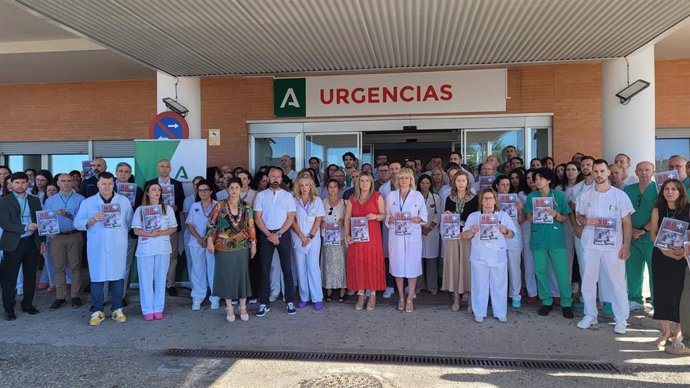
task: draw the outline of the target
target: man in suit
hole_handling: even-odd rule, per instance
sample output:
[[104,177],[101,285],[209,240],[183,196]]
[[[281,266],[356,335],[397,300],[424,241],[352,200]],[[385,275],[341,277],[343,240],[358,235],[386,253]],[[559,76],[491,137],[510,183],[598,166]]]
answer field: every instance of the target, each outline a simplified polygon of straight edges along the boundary
[[170,266],[168,270],[166,288],[170,296],[177,296],[177,289],[174,287],[178,254],[178,246],[181,228],[180,215],[183,205],[185,196],[182,183],[170,177],[171,167],[171,162],[167,159],[162,159],[158,162],[157,169],[159,175],[157,178],[150,180],[145,183],[146,188],[152,183],[156,183],[160,185],[162,190],[162,199],[166,205],[171,206],[175,214],[178,226],[176,232],[170,236],[172,251],[170,257]]
[[40,200],[36,197],[27,194],[27,190],[29,182],[27,175],[22,172],[16,172],[9,177],[13,193],[0,199],[0,227],[4,230],[0,240],[0,250],[4,251],[4,258],[0,266],[0,283],[2,287],[2,297],[6,320],[12,320],[16,319],[14,308],[15,304],[17,275],[21,264],[23,271],[23,276],[25,280],[23,300],[21,304],[22,311],[32,315],[39,313],[33,304],[37,266],[39,255],[46,252],[45,238],[38,235],[38,225],[36,219],[36,212],[41,210]]
[[79,193],[86,198],[95,195],[98,191],[97,183],[99,174],[103,172],[107,171],[107,165],[106,161],[102,158],[95,158],[92,163],[93,173],[94,171],[94,176],[91,177],[82,181],[79,191]]

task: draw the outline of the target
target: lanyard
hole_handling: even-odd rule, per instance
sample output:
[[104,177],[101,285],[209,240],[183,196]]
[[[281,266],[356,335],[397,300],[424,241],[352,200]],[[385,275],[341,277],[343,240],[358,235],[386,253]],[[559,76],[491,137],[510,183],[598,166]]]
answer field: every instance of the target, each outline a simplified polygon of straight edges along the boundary
[[72,196],[74,192],[72,190],[67,198],[68,199],[64,199],[61,193],[59,194],[60,198],[62,201],[64,205],[64,208],[67,209],[68,203]]
[[312,202],[311,200],[307,201],[306,205],[305,207],[302,203],[302,199],[300,198],[298,201],[299,205],[303,208],[307,216],[309,216],[309,212],[311,207]]
[[410,191],[409,190],[406,196],[404,201],[402,198],[402,195],[400,190],[399,192],[399,199],[400,205],[399,203],[399,208],[401,212],[403,211],[403,207],[406,200],[410,195]]
[[27,195],[25,192],[25,197],[23,198],[23,202],[20,203],[20,197],[15,192],[14,195],[20,205],[21,211],[20,217],[23,218],[25,217],[26,207],[27,209],[28,201]]

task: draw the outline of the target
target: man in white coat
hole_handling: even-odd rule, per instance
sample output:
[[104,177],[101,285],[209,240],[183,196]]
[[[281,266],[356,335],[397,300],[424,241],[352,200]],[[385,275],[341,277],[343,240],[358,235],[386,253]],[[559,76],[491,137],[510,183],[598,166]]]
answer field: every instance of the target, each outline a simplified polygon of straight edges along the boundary
[[98,194],[90,197],[83,201],[74,222],[75,229],[87,231],[87,255],[91,280],[91,296],[93,313],[89,321],[92,326],[99,325],[105,318],[104,307],[104,290],[105,282],[110,282],[112,293],[111,318],[119,323],[125,322],[126,318],[122,311],[122,304],[128,244],[128,234],[133,216],[132,207],[127,197],[121,195],[114,192],[115,178],[110,172],[104,172],[99,175],[97,183]]
[[584,318],[576,325],[584,330],[597,323],[596,287],[601,273],[610,286],[610,294],[615,322],[614,333],[625,334],[629,311],[627,297],[626,268],[625,261],[630,257],[630,245],[632,237],[632,226],[631,215],[634,211],[631,201],[625,192],[612,186],[608,180],[610,173],[608,163],[601,158],[593,162],[594,189],[583,192],[577,199],[577,222],[584,227],[582,236],[584,271],[582,279],[582,293],[584,301]]

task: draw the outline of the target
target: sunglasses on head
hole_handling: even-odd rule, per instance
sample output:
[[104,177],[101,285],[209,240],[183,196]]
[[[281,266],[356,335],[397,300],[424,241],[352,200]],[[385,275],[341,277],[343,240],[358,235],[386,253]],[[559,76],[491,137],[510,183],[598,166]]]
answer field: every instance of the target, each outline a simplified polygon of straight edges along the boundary
[[333,214],[333,207],[330,207],[328,215],[329,215],[329,216]]

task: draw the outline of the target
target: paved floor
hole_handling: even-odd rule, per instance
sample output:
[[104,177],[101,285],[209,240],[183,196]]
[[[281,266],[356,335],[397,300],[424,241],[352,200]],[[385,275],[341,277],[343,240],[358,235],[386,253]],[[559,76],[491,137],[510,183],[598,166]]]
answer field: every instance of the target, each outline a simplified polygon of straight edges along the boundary
[[[614,335],[612,323],[602,322],[593,329],[582,331],[575,326],[580,314],[573,320],[563,319],[558,308],[548,317],[537,316],[535,306],[527,306],[518,311],[510,310],[507,324],[490,318],[477,325],[466,312],[450,312],[449,296],[422,294],[417,300],[415,313],[397,312],[392,301],[380,299],[375,311],[354,311],[352,301],[344,304],[330,303],[320,312],[308,307],[289,317],[282,303],[275,303],[265,318],[256,318],[253,314],[248,322],[225,323],[223,310],[212,311],[206,303],[200,312],[191,311],[188,295],[167,299],[166,316],[162,321],[144,322],[138,310],[138,294],[134,289],[130,294],[131,305],[125,309],[129,319],[122,325],[108,319],[99,327],[88,326],[88,306],[77,309],[65,307],[56,311],[47,311],[53,294],[39,292],[35,303],[41,313],[33,317],[19,312],[17,321],[0,323],[0,377],[3,387],[50,386],[89,386],[106,384],[110,386],[314,386],[314,379],[339,378],[340,383],[370,379],[385,387],[456,385],[460,382],[474,386],[553,386],[559,384],[582,386],[688,386],[690,382],[690,357],[675,357],[658,350],[649,343],[658,336],[657,323],[640,312],[631,317],[627,336]],[[233,349],[328,351],[363,353],[438,355],[519,359],[575,360],[613,363],[621,373],[589,373],[560,371],[375,364],[307,362],[213,358],[172,357],[164,355],[165,349]]]

